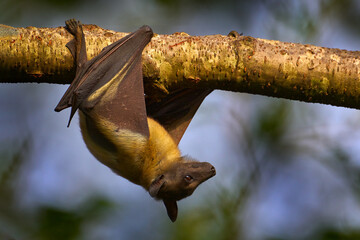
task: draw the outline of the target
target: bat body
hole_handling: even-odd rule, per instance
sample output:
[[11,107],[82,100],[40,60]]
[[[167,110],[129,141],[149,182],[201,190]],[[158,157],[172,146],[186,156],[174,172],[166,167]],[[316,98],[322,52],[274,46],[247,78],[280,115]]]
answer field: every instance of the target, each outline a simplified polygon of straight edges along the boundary
[[81,132],[88,148],[95,157],[117,174],[146,189],[153,198],[163,200],[171,220],[175,222],[177,215],[177,201],[192,194],[198,185],[215,175],[215,168],[209,163],[196,161],[186,157],[182,157],[177,145],[192,118],[202,101],[211,91],[207,90],[198,91],[190,90],[182,90],[161,102],[149,103],[145,102],[142,74],[141,55],[144,48],[152,38],[153,33],[150,27],[145,26],[103,49],[99,55],[88,61],[86,55],[85,37],[82,30],[82,26],[77,20],[68,20],[65,27],[75,37],[67,45],[75,59],[76,69],[76,77],[54,110],[60,111],[68,107],[72,108],[69,122],[78,108],[79,110]]

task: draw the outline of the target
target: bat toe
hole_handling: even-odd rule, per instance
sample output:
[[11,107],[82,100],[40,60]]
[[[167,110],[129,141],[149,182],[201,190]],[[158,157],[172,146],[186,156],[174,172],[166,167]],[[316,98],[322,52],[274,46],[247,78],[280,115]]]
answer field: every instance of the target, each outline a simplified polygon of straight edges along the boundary
[[68,31],[73,35],[74,35],[78,32],[78,28],[81,26],[81,22],[75,19],[70,19],[65,21],[67,31]]

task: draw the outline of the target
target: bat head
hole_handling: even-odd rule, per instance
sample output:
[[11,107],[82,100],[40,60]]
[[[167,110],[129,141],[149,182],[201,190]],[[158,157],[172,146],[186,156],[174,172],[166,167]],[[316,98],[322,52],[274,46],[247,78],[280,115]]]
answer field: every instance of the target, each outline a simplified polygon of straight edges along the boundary
[[215,168],[209,163],[205,162],[190,161],[182,157],[181,161],[179,161],[174,164],[155,179],[151,184],[149,188],[149,192],[152,197],[163,200],[167,210],[168,215],[173,222],[177,219],[177,205],[176,201],[180,200],[187,197],[191,195],[197,187],[199,185],[203,182],[212,177],[216,174]]

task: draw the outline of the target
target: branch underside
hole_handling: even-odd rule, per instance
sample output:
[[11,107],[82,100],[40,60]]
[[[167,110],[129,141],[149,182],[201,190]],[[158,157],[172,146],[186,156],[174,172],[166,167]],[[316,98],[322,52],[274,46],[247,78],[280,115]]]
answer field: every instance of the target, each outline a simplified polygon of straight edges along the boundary
[[[202,36],[190,36],[184,33],[176,33],[171,35],[156,35],[143,52],[143,72],[147,97],[155,99],[167,96],[170,93],[183,88],[199,88],[218,89],[264,95],[310,102],[314,102],[360,109],[359,52],[325,48],[315,46],[252,38],[247,36],[224,36],[220,35]],[[65,46],[72,38],[63,27],[53,28],[16,28],[0,25],[0,82],[9,82],[13,83],[28,82],[68,84],[73,80],[75,74],[72,56]],[[84,25],[89,59],[100,53],[101,49],[126,35],[126,34],[103,29],[94,25]]]

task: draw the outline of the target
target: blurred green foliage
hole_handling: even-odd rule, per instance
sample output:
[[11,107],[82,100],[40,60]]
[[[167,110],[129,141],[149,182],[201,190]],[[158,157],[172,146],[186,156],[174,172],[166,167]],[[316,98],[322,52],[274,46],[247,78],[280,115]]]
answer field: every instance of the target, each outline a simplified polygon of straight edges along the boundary
[[38,210],[38,225],[35,231],[36,233],[34,239],[45,240],[51,239],[58,240],[68,239],[69,240],[81,239],[83,228],[84,225],[94,221],[99,218],[104,214],[108,213],[108,211],[113,207],[113,203],[109,202],[109,201],[102,197],[94,197],[89,199],[82,205],[79,208],[71,210],[67,210],[51,207],[47,207],[45,206]]
[[324,240],[351,240],[360,239],[360,234],[359,230],[353,230],[341,231],[337,231],[333,229],[325,229],[318,232],[313,238],[313,239]]
[[179,240],[185,239],[194,240],[200,239],[215,240],[221,239],[226,240],[238,239],[242,236],[241,221],[239,218],[242,208],[247,197],[248,192],[245,191],[246,186],[242,187],[240,186],[241,182],[235,182],[232,188],[225,187],[220,185],[214,186],[216,193],[208,197],[208,201],[204,200],[202,204],[187,211],[179,221],[166,239]]

